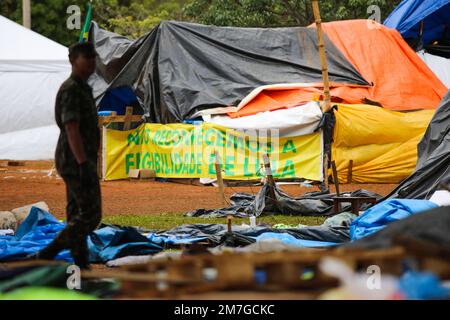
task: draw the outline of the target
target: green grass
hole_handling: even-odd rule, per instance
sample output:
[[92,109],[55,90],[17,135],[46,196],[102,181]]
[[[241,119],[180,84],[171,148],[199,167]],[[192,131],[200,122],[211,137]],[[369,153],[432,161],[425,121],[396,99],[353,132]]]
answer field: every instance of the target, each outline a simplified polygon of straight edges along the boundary
[[[130,226],[141,227],[149,229],[169,229],[186,224],[202,224],[215,223],[222,224],[226,223],[226,218],[200,218],[186,217],[181,214],[166,214],[152,215],[124,215],[104,217],[103,222],[109,224],[114,224],[124,226]],[[305,225],[321,225],[326,218],[322,217],[287,216],[276,215],[278,216],[271,216],[261,217],[257,219],[257,223],[266,223],[270,225],[281,224],[292,225],[296,225],[300,224]],[[233,218],[233,224],[239,225],[243,223],[249,224],[249,219]]]

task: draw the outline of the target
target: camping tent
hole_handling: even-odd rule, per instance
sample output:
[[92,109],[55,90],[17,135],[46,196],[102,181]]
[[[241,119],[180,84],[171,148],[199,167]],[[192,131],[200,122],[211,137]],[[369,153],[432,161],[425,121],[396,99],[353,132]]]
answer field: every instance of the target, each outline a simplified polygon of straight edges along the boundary
[[396,198],[429,199],[439,187],[440,183],[450,179],[450,90],[443,99],[426,132],[418,147],[418,159],[415,172],[394,190],[389,197]]
[[14,159],[25,160],[52,159],[58,135],[58,129],[55,124],[54,117],[54,102],[57,91],[62,82],[70,75],[70,67],[67,56],[67,48],[6,18],[0,15],[0,110],[1,114],[0,121],[0,159]]
[[423,21],[423,36],[422,40],[425,45],[429,44],[433,41],[441,39],[448,30],[448,26],[450,19],[450,0],[403,0],[395,9],[384,22],[385,25],[390,28],[397,29],[405,39],[416,39],[420,37],[419,35],[422,21]]

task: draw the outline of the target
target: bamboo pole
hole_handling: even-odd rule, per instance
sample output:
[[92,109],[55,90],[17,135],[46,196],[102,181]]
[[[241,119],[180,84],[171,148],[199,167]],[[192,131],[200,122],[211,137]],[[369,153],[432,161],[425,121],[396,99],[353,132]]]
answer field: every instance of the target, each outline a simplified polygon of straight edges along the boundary
[[331,107],[331,99],[330,92],[329,77],[326,57],[326,53],[323,34],[321,17],[320,14],[320,10],[318,0],[312,0],[312,3],[317,32],[318,40],[319,52],[322,70],[322,74],[324,87],[324,100],[322,110],[324,112],[328,112]]
[[[323,104],[321,108],[324,113],[329,111],[331,108],[331,101],[329,79],[328,69],[326,55],[322,25],[318,0],[312,0],[312,4],[313,10],[316,26],[318,41],[319,52],[322,70],[322,74],[324,90],[323,89],[324,100]],[[328,155],[324,154],[323,164],[324,166],[324,180],[322,186],[324,191],[329,189],[328,180],[328,172],[329,162]]]

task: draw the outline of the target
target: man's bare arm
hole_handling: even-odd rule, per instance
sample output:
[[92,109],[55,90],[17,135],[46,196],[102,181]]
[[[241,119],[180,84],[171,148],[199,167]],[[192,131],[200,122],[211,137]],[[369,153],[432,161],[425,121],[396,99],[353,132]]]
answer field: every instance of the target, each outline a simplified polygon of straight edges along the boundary
[[77,162],[80,165],[86,162],[87,159],[83,144],[81,135],[79,129],[79,125],[78,121],[70,121],[65,124],[65,129],[67,134],[68,140],[71,150],[74,155]]

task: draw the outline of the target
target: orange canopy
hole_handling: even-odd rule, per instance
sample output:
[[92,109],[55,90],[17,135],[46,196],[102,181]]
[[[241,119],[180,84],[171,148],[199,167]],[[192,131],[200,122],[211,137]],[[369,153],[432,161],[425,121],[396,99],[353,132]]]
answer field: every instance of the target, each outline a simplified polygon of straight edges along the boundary
[[[324,31],[334,44],[354,66],[367,81],[374,85],[370,87],[358,87],[338,86],[338,84],[331,84],[331,93],[333,101],[351,104],[363,103],[366,99],[380,104],[385,108],[393,110],[404,110],[435,109],[448,90],[444,85],[402,38],[398,32],[370,20],[351,20],[327,23],[323,24]],[[321,84],[310,84],[310,85],[288,90],[272,89],[263,90],[252,99],[239,107],[237,112],[229,113],[232,118],[255,114],[261,112],[296,106],[312,100],[314,96],[321,95]]]

